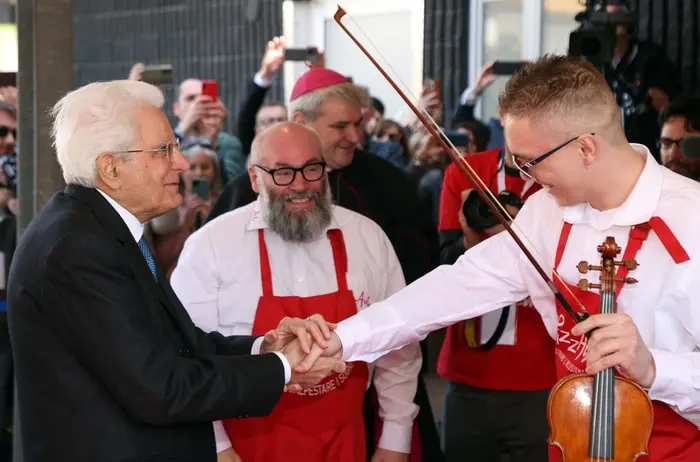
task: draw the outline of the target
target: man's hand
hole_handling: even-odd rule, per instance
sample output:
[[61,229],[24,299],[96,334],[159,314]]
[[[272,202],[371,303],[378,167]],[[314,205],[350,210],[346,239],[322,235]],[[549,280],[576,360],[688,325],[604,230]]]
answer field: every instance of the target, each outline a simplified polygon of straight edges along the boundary
[[210,102],[207,106],[207,111],[205,117],[202,118],[200,125],[201,135],[211,140],[213,145],[215,146],[218,135],[223,128],[223,121],[227,114],[227,109],[220,99],[215,102]]
[[145,67],[143,63],[137,63],[132,66],[132,67],[129,73],[128,80],[137,81],[142,81],[143,79],[143,74]]
[[619,366],[623,375],[636,382],[643,387],[650,388],[654,381],[656,373],[655,364],[651,353],[643,341],[636,326],[630,317],[625,314],[598,314],[591,317],[572,328],[572,335],[583,335],[592,331],[587,348],[587,373],[592,375],[608,368]]
[[648,91],[649,98],[650,96],[652,106],[659,112],[663,110],[669,104],[670,100],[668,96],[664,91],[659,88],[650,88]]
[[[203,95],[198,95],[187,108],[180,120],[177,128],[183,135],[190,136],[199,136],[202,132],[203,126],[202,122],[210,118],[223,120],[226,115],[226,109],[220,101],[212,101],[210,97]],[[211,126],[215,127],[216,123]]]
[[474,87],[474,92],[476,97],[480,96],[492,83],[496,80],[497,76],[494,72],[493,69],[494,62],[492,61],[484,66],[477,77]]
[[280,71],[284,62],[284,57],[286,42],[284,37],[275,37],[268,42],[266,50],[262,59],[260,71],[261,76],[266,79],[270,79]]
[[370,462],[409,462],[409,454],[398,452],[380,448],[377,448]]
[[[336,353],[333,357],[316,358],[311,366],[307,369],[299,370],[298,365],[301,361],[308,357],[302,348],[301,343],[298,338],[282,348],[281,353],[285,355],[293,370],[291,379],[284,391],[290,391],[299,392],[305,387],[309,387],[315,385],[333,373],[341,373],[345,371],[346,364],[340,358],[340,354]],[[324,351],[318,344],[314,344],[313,348],[323,352]]]
[[328,357],[342,357],[342,345],[339,338],[335,332],[332,332],[330,339],[326,342],[327,346],[323,349],[319,344],[314,344],[310,352],[305,356],[301,362],[294,367],[294,371],[301,373],[309,372],[313,368],[315,363],[321,356]]
[[[310,353],[314,344],[319,345],[323,350],[328,346],[328,342],[331,338],[331,331],[337,326],[333,323],[326,322],[324,318],[319,314],[315,314],[305,319],[285,317],[281,320],[277,328],[266,333],[261,348],[261,352],[283,351],[283,349],[291,344],[293,340],[298,339],[300,351],[306,354]],[[293,347],[290,352],[294,351]]]
[[217,454],[217,462],[242,462],[241,458],[238,455],[233,448],[229,448]]

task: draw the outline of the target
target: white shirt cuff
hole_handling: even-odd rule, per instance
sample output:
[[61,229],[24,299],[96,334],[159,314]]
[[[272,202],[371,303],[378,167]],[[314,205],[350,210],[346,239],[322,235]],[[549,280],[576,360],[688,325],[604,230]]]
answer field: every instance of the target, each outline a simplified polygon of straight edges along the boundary
[[221,421],[215,421],[213,424],[214,431],[216,444],[216,452],[219,453],[232,447],[232,445],[228,437],[224,427]]
[[264,340],[264,336],[259,336],[253,343],[251,350],[251,355],[256,355],[260,354],[260,352],[261,346]]
[[383,424],[382,433],[378,445],[379,448],[402,453],[407,454],[411,453],[411,445],[413,426],[413,421],[410,426],[405,426],[395,422],[389,421],[385,421]]
[[460,97],[460,104],[463,105],[468,105],[466,104],[474,105],[479,95],[477,95],[474,88],[470,87],[463,92]]
[[695,389],[693,385],[693,371],[697,369],[697,365],[694,369],[693,356],[698,354],[680,354],[651,348],[650,351],[654,359],[656,368],[656,376],[649,390],[651,398],[684,408],[684,403]]
[[[282,362],[284,367],[285,377],[285,384],[288,384],[291,379],[292,372],[291,367],[286,357],[282,353],[278,352],[272,352],[279,357]],[[260,336],[253,342],[251,350],[251,355],[256,355],[260,354],[261,346],[264,340],[264,336]]]
[[254,75],[253,82],[259,87],[264,88],[268,88],[272,86],[273,80],[274,79],[263,77],[260,71],[259,71]]
[[282,362],[284,367],[285,379],[285,385],[289,383],[291,379],[292,372],[291,367],[287,359],[282,353],[278,352],[272,352],[275,354],[279,357]]

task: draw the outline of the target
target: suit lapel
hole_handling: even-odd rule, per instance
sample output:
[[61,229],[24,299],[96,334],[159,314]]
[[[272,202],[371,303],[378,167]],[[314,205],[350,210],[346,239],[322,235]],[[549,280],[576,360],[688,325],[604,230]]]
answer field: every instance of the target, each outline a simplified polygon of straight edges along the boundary
[[89,188],[76,185],[68,185],[65,190],[66,194],[86,204],[92,211],[95,217],[107,232],[111,233],[124,249],[124,254],[135,273],[138,282],[148,287],[151,293],[156,297],[166,309],[186,342],[193,349],[196,345],[196,335],[193,322],[175,295],[166,277],[160,270],[156,261],[158,281],[155,280],[149,269],[145,259],[127,226],[117,212],[104,198],[100,193],[93,188]]

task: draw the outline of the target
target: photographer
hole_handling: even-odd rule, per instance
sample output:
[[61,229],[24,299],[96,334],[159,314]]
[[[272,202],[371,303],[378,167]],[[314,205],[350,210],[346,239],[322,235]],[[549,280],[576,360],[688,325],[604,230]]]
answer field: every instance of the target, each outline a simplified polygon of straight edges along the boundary
[[[616,24],[615,29],[615,42],[609,71],[607,77],[616,99],[622,110],[625,133],[629,141],[647,146],[658,161],[659,153],[656,142],[659,137],[659,128],[657,123],[659,112],[668,105],[669,101],[680,93],[680,83],[677,70],[657,44],[639,41],[635,37],[635,29],[633,25]],[[629,0],[609,0],[604,3],[606,13],[620,17],[631,15]]]
[[[449,327],[439,356],[438,373],[449,382],[445,400],[443,423],[443,448],[447,462],[463,460],[467,453],[474,462],[491,462],[508,453],[511,462],[546,462],[548,429],[546,407],[548,394],[555,381],[553,354],[554,343],[530,301],[526,300],[481,317],[460,322]],[[452,264],[469,248],[501,231],[502,227],[466,178],[454,164],[446,169],[441,197],[439,229],[442,264]],[[515,216],[525,200],[542,187],[536,183],[522,178],[511,157],[502,150],[495,149],[466,157],[466,161],[500,201],[511,216]]]

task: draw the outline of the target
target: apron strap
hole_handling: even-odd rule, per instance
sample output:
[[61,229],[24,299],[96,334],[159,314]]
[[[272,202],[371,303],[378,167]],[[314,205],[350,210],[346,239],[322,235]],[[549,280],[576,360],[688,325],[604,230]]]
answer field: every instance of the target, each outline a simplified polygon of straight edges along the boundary
[[348,263],[346,250],[342,233],[339,229],[331,229],[327,233],[332,249],[337,281],[339,291],[347,291],[348,287],[346,278],[346,274],[348,269]]
[[655,216],[649,220],[649,224],[662,243],[673,260],[677,264],[690,260],[690,257],[662,218]]
[[554,270],[557,271],[559,265],[561,260],[568,241],[569,235],[572,228],[572,224],[568,222],[564,222],[561,232],[556,252]]
[[264,237],[264,230],[259,228],[258,233],[259,247],[261,276],[263,296],[273,296],[273,292],[271,270],[269,259]]

